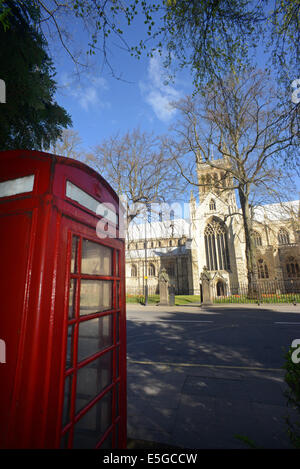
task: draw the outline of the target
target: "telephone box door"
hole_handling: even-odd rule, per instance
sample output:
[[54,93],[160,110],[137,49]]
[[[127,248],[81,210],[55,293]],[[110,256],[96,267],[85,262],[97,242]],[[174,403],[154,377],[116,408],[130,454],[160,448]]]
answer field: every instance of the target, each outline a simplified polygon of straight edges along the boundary
[[94,230],[62,216],[62,239],[60,245],[61,253],[59,257],[58,274],[65,293],[58,298],[65,297],[60,331],[63,331],[62,366],[60,372],[60,412],[61,420],[59,436],[61,448],[118,448],[126,447],[126,381],[125,318],[124,289],[121,278],[124,267],[124,255],[123,244],[120,240],[111,238],[99,239]]

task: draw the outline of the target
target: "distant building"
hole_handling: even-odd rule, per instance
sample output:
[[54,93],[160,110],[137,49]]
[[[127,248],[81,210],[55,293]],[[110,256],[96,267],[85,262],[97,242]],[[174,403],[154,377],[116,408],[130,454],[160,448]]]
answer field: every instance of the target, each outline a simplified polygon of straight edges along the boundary
[[[199,294],[200,284],[200,275],[205,265],[211,273],[216,296],[221,296],[238,291],[238,286],[247,284],[247,276],[245,252],[245,244],[241,213],[237,206],[234,190],[225,188],[230,185],[230,181],[224,170],[226,163],[222,160],[216,160],[219,164],[219,168],[213,169],[209,166],[201,168],[198,172],[199,190],[199,204],[192,193],[190,201],[190,220],[174,219],[174,213],[160,215],[159,221],[129,227],[126,260],[127,293],[142,293],[146,276],[150,294],[158,291],[158,276],[161,269],[166,267],[170,280],[178,294]],[[300,200],[279,204],[270,204],[254,209],[253,234],[256,248],[257,274],[260,283],[277,281],[276,291],[279,283],[300,281]],[[147,242],[147,273],[145,269],[145,238]],[[220,190],[215,189],[216,184]],[[206,186],[211,183],[211,187]]]

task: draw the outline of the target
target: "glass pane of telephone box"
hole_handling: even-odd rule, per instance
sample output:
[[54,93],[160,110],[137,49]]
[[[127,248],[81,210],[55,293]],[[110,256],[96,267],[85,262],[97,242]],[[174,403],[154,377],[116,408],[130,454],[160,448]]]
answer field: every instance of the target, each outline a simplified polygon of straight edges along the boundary
[[108,352],[79,369],[77,373],[76,402],[76,414],[80,411],[109,385],[112,383],[113,377],[113,351]]
[[110,391],[92,407],[75,425],[74,432],[74,439],[73,448],[95,448],[103,436],[106,431],[112,423],[112,391]]
[[112,281],[100,280],[81,280],[80,295],[80,315],[86,315],[106,311],[112,308]]
[[70,375],[65,378],[64,395],[63,415],[62,416],[62,427],[63,427],[69,423],[70,417],[70,405],[71,397],[72,379],[73,377],[74,376]]
[[100,275],[111,276],[112,274],[112,249],[108,247],[92,242],[88,240],[84,239],[82,242],[82,248],[81,271],[82,274]]
[[71,319],[75,318],[75,309],[76,293],[76,289],[77,283],[76,279],[72,279],[70,280],[69,299],[69,307],[68,318]]
[[78,362],[79,362],[92,355],[103,350],[107,347],[113,345],[113,318],[112,313],[98,318],[82,322],[79,324],[78,347]]
[[71,273],[77,273],[78,271],[77,259],[78,257],[78,251],[79,239],[77,236],[73,236],[72,238],[72,242],[71,261]]

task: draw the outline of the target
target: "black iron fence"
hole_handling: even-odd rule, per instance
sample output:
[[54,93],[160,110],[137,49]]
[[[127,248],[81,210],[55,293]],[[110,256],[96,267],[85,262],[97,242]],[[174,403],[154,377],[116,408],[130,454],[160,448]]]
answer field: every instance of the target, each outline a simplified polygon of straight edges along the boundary
[[266,280],[255,283],[250,290],[247,284],[240,283],[235,285],[225,286],[222,292],[216,290],[218,289],[213,286],[213,302],[216,303],[300,303],[300,279],[296,279],[294,280],[291,279],[287,280]]
[[[212,297],[213,303],[260,303],[300,303],[300,277],[299,279],[279,280],[262,280],[253,285],[250,291],[247,283],[241,283],[226,285],[224,282],[222,289],[218,288],[216,284],[212,286]],[[142,298],[145,292],[143,284],[139,286],[127,286],[126,293],[128,299]],[[199,289],[191,291],[181,290],[175,288],[175,295],[191,295],[195,296],[199,295],[199,302],[201,302],[201,292]],[[159,289],[158,285],[150,285],[148,287],[148,296],[153,297],[159,295]]]

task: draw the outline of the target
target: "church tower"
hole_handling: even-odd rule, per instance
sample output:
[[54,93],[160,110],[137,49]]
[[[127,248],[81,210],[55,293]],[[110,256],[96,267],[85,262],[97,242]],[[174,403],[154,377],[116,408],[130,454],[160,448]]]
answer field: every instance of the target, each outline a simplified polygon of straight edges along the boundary
[[215,197],[222,200],[225,204],[229,206],[231,211],[236,209],[236,199],[233,187],[233,179],[231,174],[228,170],[230,167],[230,163],[227,158],[213,159],[210,160],[211,165],[204,162],[198,163],[197,170],[197,176],[199,187],[199,200],[200,206],[209,193],[212,197],[212,202]]

